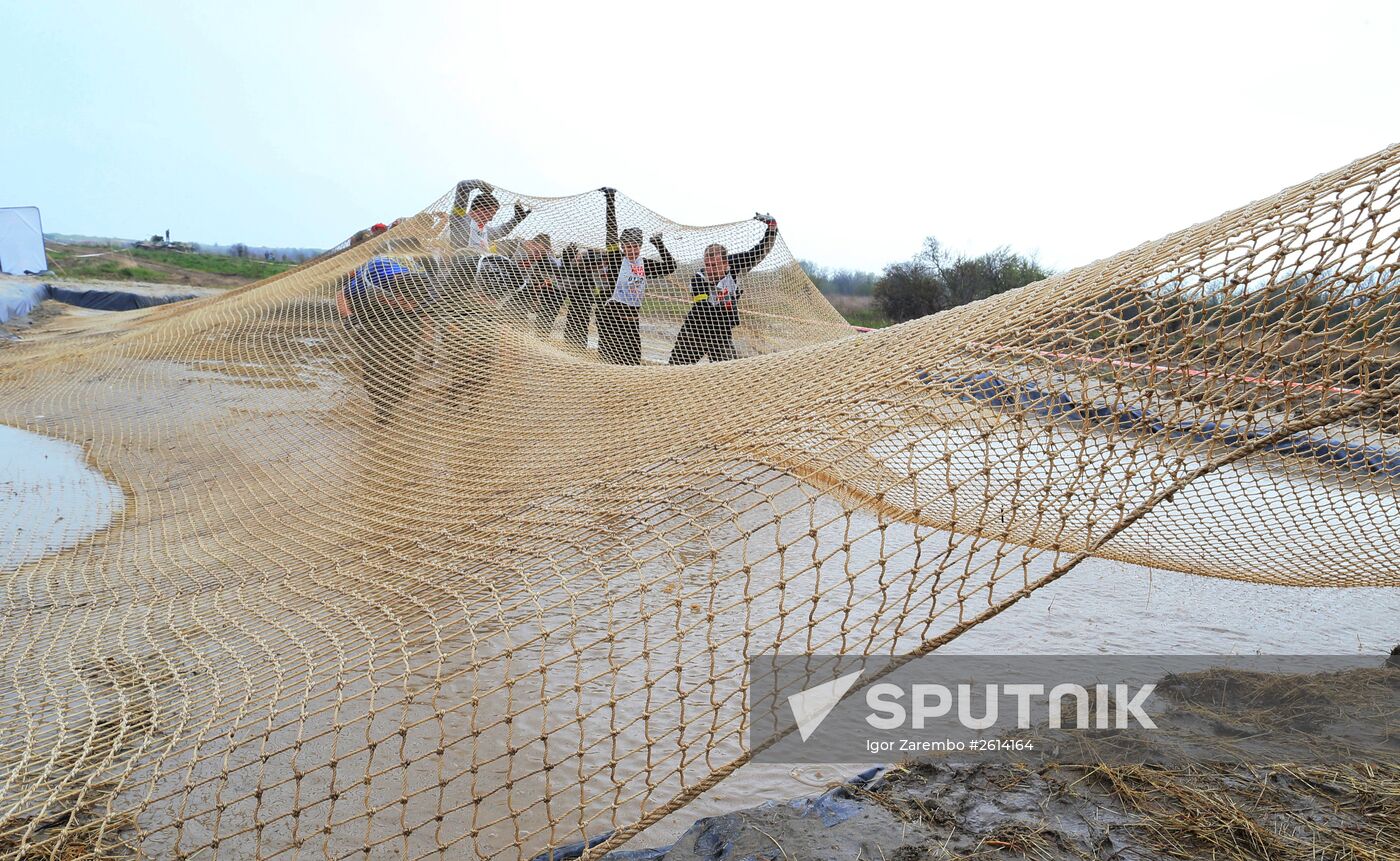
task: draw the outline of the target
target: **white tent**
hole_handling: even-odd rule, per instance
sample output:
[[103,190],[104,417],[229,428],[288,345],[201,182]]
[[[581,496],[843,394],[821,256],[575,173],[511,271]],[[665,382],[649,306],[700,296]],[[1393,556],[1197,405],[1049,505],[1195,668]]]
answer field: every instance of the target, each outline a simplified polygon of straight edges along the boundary
[[0,272],[18,275],[43,272],[48,268],[45,254],[40,213],[38,207],[0,207]]

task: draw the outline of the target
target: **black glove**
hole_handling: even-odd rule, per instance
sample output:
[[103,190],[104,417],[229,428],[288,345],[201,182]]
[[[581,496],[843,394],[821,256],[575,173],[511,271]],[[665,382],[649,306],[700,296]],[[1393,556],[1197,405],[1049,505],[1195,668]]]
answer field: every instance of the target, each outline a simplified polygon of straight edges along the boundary
[[754,219],[764,223],[768,229],[775,230],[777,229],[777,221],[770,214],[762,213],[755,213]]
[[614,188],[605,186],[597,189],[606,195],[604,196],[610,197],[614,197],[618,191]]
[[662,233],[658,232],[652,235],[649,239],[650,243],[659,249],[663,247],[663,240]]

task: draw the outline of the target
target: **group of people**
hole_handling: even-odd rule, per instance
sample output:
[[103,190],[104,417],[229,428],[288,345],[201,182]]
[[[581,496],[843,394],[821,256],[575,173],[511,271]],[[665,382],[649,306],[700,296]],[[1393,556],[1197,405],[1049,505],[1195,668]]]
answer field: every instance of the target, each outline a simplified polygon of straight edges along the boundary
[[[509,219],[495,223],[501,207],[490,184],[474,180],[457,184],[445,231],[454,252],[449,261],[376,256],[346,276],[336,302],[350,331],[365,374],[365,386],[377,416],[385,420],[411,385],[419,336],[440,338],[466,315],[492,311],[524,320],[533,314],[536,331],[548,334],[567,303],[564,342],[579,351],[586,348],[589,327],[596,315],[599,358],[615,365],[641,364],[640,316],[649,285],[672,274],[679,265],[658,232],[647,239],[656,256],[643,256],[643,231],[635,226],[618,231],[615,189],[605,187],[604,247],[595,249],[569,243],[556,258],[548,234],[506,241],[531,212],[518,201]],[[690,282],[690,305],[669,357],[670,364],[692,364],[706,358],[713,362],[735,359],[733,331],[740,321],[741,278],[766,258],[777,238],[777,223],[770,215],[754,216],[766,226],[762,238],[753,248],[732,254],[721,244],[710,244]],[[477,380],[463,378],[453,390],[469,390]],[[467,376],[485,374],[481,368]]]

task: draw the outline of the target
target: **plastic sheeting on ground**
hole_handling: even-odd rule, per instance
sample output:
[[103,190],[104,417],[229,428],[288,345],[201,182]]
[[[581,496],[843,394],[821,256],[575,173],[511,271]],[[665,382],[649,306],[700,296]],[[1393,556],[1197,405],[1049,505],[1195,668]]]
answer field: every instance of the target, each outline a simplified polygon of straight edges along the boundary
[[98,290],[94,289],[80,290],[53,286],[46,283],[11,282],[0,284],[0,325],[30,313],[42,302],[49,299],[84,308],[112,311],[128,311],[196,298],[196,294],[152,295],[123,291]]
[[0,283],[0,325],[14,318],[29,314],[43,301],[48,298],[49,285],[40,283],[16,282]]
[[[1272,436],[1276,430],[1266,424],[1252,427],[1226,422],[1188,420],[1168,424],[1144,409],[1135,407],[1125,408],[1079,403],[1068,395],[1044,389],[1034,382],[1013,383],[1005,381],[991,371],[962,377],[946,379],[944,383],[961,392],[964,399],[981,401],[997,407],[1028,411],[1044,417],[1078,423],[1096,423],[1154,433],[1166,431],[1173,437],[1189,436],[1204,442],[1214,440],[1234,447]],[[1350,442],[1325,435],[1304,433],[1291,434],[1263,447],[1279,454],[1310,458],[1333,467],[1400,479],[1400,448],[1389,448],[1373,443]],[[925,384],[935,381],[926,371],[919,371],[918,376]]]
[[186,294],[157,296],[120,291],[89,290],[76,290],[59,287],[49,287],[49,298],[75,306],[98,310],[121,311],[133,310],[161,305],[176,301],[196,298],[195,294]]

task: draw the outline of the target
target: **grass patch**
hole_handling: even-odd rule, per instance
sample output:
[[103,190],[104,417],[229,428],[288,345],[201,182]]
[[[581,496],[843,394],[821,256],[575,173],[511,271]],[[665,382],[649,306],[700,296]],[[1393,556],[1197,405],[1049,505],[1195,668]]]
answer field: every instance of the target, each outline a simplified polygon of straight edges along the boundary
[[122,281],[162,282],[169,280],[167,273],[139,266],[124,265],[115,261],[105,260],[98,258],[61,261],[51,256],[51,260],[57,271],[66,277]]
[[855,326],[862,326],[872,328],[882,328],[888,326],[890,322],[879,309],[871,307],[841,310],[841,313],[848,323]]
[[225,255],[209,254],[158,249],[132,248],[127,252],[133,257],[175,267],[214,274],[254,279],[264,278],[292,269],[294,264],[265,261],[253,258],[243,258]]
[[172,284],[197,284],[225,286],[231,282],[222,280],[253,281],[281,273],[293,268],[295,264],[266,262],[262,260],[204,253],[183,252],[171,249],[83,246],[76,247],[51,244],[46,248],[49,264],[56,274],[64,278],[82,280],[135,281]]

